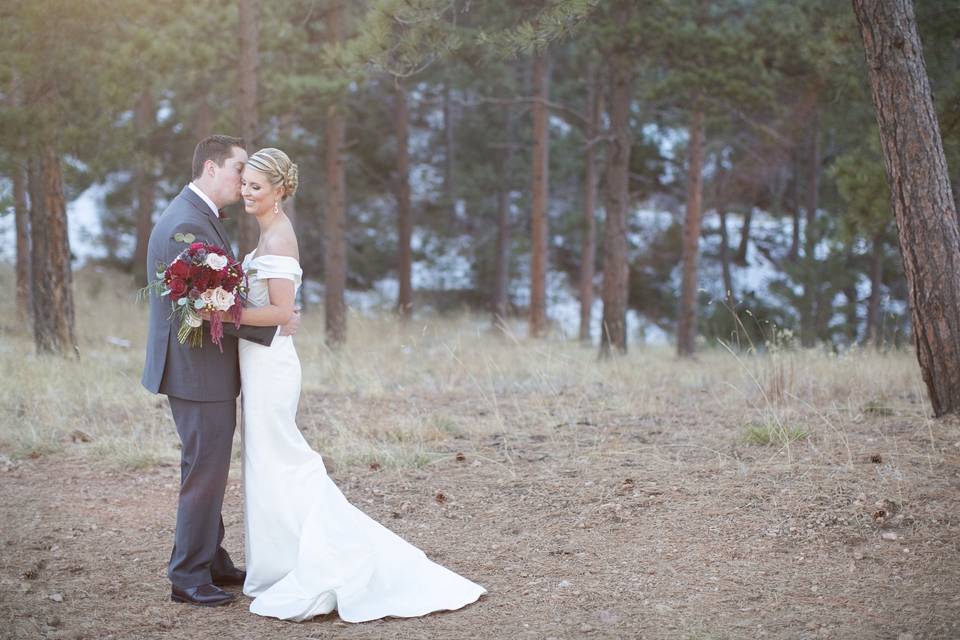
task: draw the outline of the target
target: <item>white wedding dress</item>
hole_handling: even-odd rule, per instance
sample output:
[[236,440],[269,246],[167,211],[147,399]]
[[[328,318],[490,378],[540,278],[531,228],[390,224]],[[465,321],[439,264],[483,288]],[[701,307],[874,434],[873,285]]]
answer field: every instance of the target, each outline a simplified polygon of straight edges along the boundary
[[[310,448],[295,424],[301,381],[301,366],[291,337],[277,335],[269,348],[243,339],[238,342],[242,387],[242,461],[245,504],[245,530],[246,578],[242,592],[254,598],[249,610],[258,615],[300,621],[336,610],[343,621],[360,622],[389,616],[414,617],[436,611],[457,609],[475,601],[486,592],[484,588],[429,560],[425,554],[352,506],[327,475],[321,456]],[[269,304],[267,279],[284,277],[300,287],[302,271],[294,258],[266,254],[253,259],[254,252],[244,257],[244,269],[257,269],[250,279],[249,307]]]

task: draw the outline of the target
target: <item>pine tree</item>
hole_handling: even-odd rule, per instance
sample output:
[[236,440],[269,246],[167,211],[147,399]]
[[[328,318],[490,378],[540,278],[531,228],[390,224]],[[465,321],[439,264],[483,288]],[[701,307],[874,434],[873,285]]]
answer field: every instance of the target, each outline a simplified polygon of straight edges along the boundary
[[[324,260],[326,335],[327,344],[332,348],[338,348],[346,341],[346,313],[345,294],[347,267],[345,232],[346,222],[346,183],[343,152],[346,124],[342,97],[334,96],[327,106],[325,127],[324,146],[326,170],[324,234]],[[329,47],[335,48],[345,42],[345,0],[331,0],[327,16],[327,41]]]
[[905,272],[909,289],[917,355],[934,413],[939,416],[960,411],[960,273],[955,258],[960,252],[960,231],[936,113],[934,109],[912,3],[908,0],[853,0],[854,10],[860,25],[891,193],[891,204],[896,217]]

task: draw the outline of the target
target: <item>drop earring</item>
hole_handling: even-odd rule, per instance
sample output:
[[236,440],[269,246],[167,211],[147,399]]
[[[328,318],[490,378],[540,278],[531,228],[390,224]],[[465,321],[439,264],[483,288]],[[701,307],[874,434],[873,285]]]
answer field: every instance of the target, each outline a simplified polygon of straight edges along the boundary
[[279,201],[275,201],[274,210],[274,214],[277,215],[279,214]]

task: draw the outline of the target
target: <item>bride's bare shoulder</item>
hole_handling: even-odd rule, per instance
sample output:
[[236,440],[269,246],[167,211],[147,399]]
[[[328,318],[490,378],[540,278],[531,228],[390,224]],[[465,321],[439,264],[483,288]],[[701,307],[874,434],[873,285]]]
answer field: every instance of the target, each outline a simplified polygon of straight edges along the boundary
[[269,237],[264,239],[263,254],[291,257],[299,261],[299,253],[296,235],[291,224],[280,225],[271,233]]

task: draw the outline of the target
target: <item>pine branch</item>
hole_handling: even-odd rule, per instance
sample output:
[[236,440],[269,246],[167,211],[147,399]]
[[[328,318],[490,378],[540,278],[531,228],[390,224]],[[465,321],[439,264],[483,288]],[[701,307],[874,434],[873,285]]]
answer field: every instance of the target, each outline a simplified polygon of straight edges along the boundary
[[555,0],[530,20],[513,27],[492,33],[478,32],[465,39],[466,33],[456,27],[458,12],[465,12],[470,6],[458,10],[455,0],[379,0],[366,14],[356,31],[357,35],[341,48],[325,50],[325,56],[329,64],[340,70],[359,74],[366,70],[386,72],[397,77],[404,78],[419,74],[436,62],[468,46],[481,45],[500,57],[511,57],[544,49],[553,41],[569,35],[599,4],[599,0]]
[[[517,105],[521,104],[530,105],[539,103],[544,105],[553,112],[560,116],[570,125],[585,130],[587,126],[587,119],[585,115],[571,107],[533,96],[520,96],[509,98],[499,98],[481,95],[475,100],[468,100],[452,96],[448,99],[462,106],[475,108],[485,104],[504,105]],[[439,99],[423,100],[423,104],[439,103]]]

